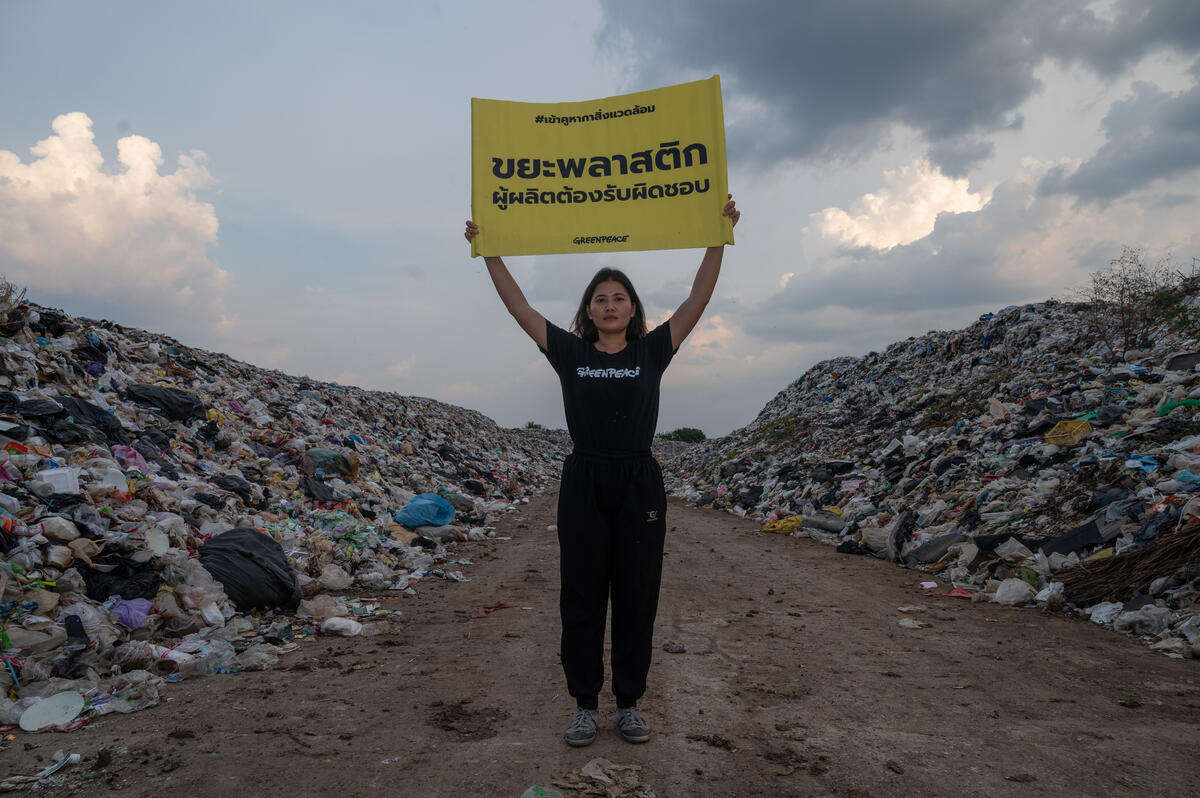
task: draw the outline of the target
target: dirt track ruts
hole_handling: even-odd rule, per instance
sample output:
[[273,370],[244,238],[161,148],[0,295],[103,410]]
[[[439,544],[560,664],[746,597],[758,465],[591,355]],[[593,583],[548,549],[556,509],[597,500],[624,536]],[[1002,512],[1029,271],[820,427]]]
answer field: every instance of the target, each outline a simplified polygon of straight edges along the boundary
[[[921,594],[924,575],[801,539],[764,535],[753,522],[672,502],[654,664],[643,708],[656,733],[650,743],[632,747],[617,736],[611,696],[601,695],[601,735],[591,748],[569,749],[560,738],[573,709],[558,666],[557,579],[553,495],[507,517],[496,534],[512,539],[458,545],[456,556],[471,558],[468,583],[424,581],[420,595],[386,602],[403,611],[384,636],[306,641],[273,671],[194,679],[164,688],[162,706],[130,715],[102,717],[75,734],[18,734],[0,746],[0,773],[34,773],[59,749],[84,755],[62,781],[73,795],[231,795],[252,789],[266,795],[518,796],[532,784],[552,785],[596,757],[642,766],[641,782],[658,796],[833,795],[1194,795],[1200,770],[1200,662],[1169,660],[1141,643],[1081,621]],[[905,614],[932,624],[919,630],[896,626]],[[664,653],[666,639],[684,645],[685,653]],[[500,601],[517,605],[485,612]],[[898,606],[925,606],[903,614]]]

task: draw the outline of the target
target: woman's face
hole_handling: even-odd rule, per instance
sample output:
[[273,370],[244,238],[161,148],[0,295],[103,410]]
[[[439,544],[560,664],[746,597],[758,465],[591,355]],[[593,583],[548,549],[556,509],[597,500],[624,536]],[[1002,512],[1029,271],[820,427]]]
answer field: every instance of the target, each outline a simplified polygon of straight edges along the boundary
[[628,326],[636,310],[627,291],[620,282],[609,280],[598,284],[586,309],[589,317],[601,333],[623,333]]

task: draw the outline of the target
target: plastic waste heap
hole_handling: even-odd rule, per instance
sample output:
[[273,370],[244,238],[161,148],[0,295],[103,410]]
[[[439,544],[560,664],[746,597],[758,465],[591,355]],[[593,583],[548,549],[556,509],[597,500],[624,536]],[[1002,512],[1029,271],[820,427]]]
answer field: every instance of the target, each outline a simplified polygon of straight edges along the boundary
[[[309,634],[369,634],[384,610],[339,594],[354,589],[412,594],[425,578],[466,579],[445,568],[448,544],[488,537],[497,518],[554,481],[569,442],[564,432],[503,429],[479,413],[435,401],[294,377],[181,344],[164,336],[12,301],[0,308],[0,650],[0,730],[70,728],[104,713],[132,711],[157,704],[162,683],[190,676],[268,667]],[[436,501],[441,513],[403,512],[420,495],[415,511]],[[430,525],[397,523],[396,516],[430,518]]]
[[1140,637],[1171,657],[1200,656],[1200,340],[1160,331],[1143,349],[1114,352],[1087,335],[1086,306],[1048,302],[987,313],[967,329],[929,332],[860,357],[840,357],[817,364],[766,404],[754,422],[726,437],[691,446],[667,461],[668,488],[691,503],[761,520],[765,532],[809,537],[848,554],[872,555],[936,575],[960,598],[1062,610]]

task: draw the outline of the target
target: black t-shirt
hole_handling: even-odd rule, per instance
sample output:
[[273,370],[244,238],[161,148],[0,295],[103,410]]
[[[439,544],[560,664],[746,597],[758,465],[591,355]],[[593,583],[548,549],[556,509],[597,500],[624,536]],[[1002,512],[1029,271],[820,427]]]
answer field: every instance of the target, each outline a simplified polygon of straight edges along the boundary
[[577,450],[606,453],[646,452],[650,449],[657,423],[661,376],[673,356],[669,323],[663,323],[641,339],[627,341],[624,350],[611,354],[598,350],[594,344],[562,329],[547,321],[547,348],[542,350],[560,378],[568,429]]

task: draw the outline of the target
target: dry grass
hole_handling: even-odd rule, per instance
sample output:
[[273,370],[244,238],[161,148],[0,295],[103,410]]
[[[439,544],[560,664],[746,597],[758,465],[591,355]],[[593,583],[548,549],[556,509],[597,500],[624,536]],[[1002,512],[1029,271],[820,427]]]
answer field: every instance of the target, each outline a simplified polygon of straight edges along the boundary
[[19,289],[4,276],[0,274],[0,313],[7,317],[7,314],[16,307],[24,302],[26,295],[26,289],[22,288]]

